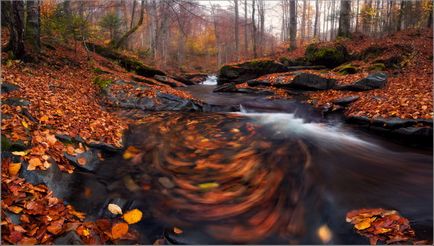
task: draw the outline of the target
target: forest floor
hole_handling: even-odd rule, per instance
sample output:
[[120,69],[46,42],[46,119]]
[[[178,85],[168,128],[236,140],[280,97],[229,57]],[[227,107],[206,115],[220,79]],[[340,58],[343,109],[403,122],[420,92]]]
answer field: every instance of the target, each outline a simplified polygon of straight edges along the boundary
[[[345,75],[340,74],[333,70],[325,72],[321,71],[308,71],[324,77],[337,79],[338,84],[348,84],[365,77],[370,73],[369,68],[378,62],[393,61],[398,58],[395,66],[386,67],[385,71],[388,75],[388,80],[385,88],[362,92],[356,92],[336,90],[319,91],[309,94],[310,98],[308,102],[317,107],[321,107],[337,99],[348,96],[359,96],[360,98],[348,107],[346,114],[352,116],[366,116],[372,118],[381,118],[397,117],[407,119],[416,119],[420,118],[431,119],[433,115],[433,101],[432,97],[433,91],[433,55],[432,51],[433,43],[433,32],[430,28],[422,30],[405,30],[383,38],[358,38],[340,41],[347,47],[350,54],[359,54],[373,47],[383,49],[377,53],[360,60],[350,61],[351,65],[357,67],[357,73]],[[304,56],[305,46],[291,52],[286,52],[279,55],[293,58]],[[287,80],[291,79],[294,73],[287,75]],[[265,75],[276,77],[280,74]]]
[[[1,97],[2,125],[2,147],[5,147],[3,136],[11,142],[21,142],[28,150],[11,152],[15,157],[2,161],[2,215],[2,243],[21,244],[43,244],[52,243],[55,238],[74,229],[85,243],[103,243],[121,238],[133,238],[135,233],[126,231],[124,223],[105,220],[94,222],[84,222],[85,215],[64,204],[61,199],[55,198],[45,185],[33,185],[18,176],[22,161],[29,162],[27,170],[45,170],[54,162],[63,172],[74,173],[74,168],[64,156],[64,153],[82,153],[85,149],[84,145],[74,146],[62,143],[54,136],[58,135],[79,136],[87,142],[102,142],[118,147],[122,146],[122,133],[127,128],[129,121],[109,112],[102,106],[99,93],[100,89],[93,81],[98,76],[115,80],[119,79],[130,80],[132,76],[141,77],[126,71],[117,64],[93,53],[89,53],[80,45],[76,49],[63,45],[55,45],[54,49],[44,47],[43,52],[35,58],[34,62],[26,63],[11,59],[7,53],[2,53],[2,81],[19,86],[19,89],[8,92],[2,91]],[[364,92],[354,92],[331,90],[311,93],[309,102],[319,107],[344,96],[357,95],[361,98],[350,106],[347,113],[352,115],[373,117],[432,118],[432,72],[432,30],[422,32],[402,32],[386,38],[345,41],[351,52],[359,52],[375,44],[385,48],[384,52],[374,59],[386,59],[402,51],[401,46],[411,46],[411,51],[401,63],[400,68],[386,70],[390,75],[386,88]],[[352,63],[359,67],[359,72],[351,75],[340,75],[332,71],[320,75],[336,78],[342,84],[364,77],[368,74],[367,68],[374,61],[369,59]],[[153,80],[155,89],[184,98],[192,98],[189,94]],[[301,48],[285,55],[294,57],[303,53]],[[15,215],[19,215],[19,224],[11,218]],[[110,71],[102,76],[100,70]],[[95,235],[99,235],[100,241],[95,241]],[[288,74],[288,79],[293,75]]]

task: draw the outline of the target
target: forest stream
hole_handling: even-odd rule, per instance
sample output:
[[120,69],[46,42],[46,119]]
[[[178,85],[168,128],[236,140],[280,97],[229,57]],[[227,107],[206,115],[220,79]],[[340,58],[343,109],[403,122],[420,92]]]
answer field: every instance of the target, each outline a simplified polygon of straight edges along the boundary
[[[186,89],[196,97],[216,105],[240,104],[241,112],[220,113],[166,112],[147,113],[125,133],[125,146],[134,146],[132,155],[127,158],[121,154],[115,154],[103,161],[94,173],[76,171],[68,185],[67,194],[61,195],[70,203],[93,218],[114,216],[105,209],[109,203],[116,203],[124,209],[138,208],[145,213],[141,222],[132,226],[140,233],[140,243],[149,244],[162,237],[171,244],[220,244],[233,243],[268,244],[314,244],[323,243],[346,244],[367,244],[368,239],[357,234],[345,219],[347,211],[363,208],[382,208],[397,211],[409,220],[418,240],[432,241],[433,218],[432,187],[432,150],[422,150],[395,144],[342,125],[338,122],[325,120],[309,106],[293,101],[266,101],[264,97],[243,95],[238,96],[212,93],[214,86],[212,80],[200,85],[191,86]],[[330,235],[327,239],[320,235],[324,227]],[[173,233],[173,227],[181,228],[182,233]]]

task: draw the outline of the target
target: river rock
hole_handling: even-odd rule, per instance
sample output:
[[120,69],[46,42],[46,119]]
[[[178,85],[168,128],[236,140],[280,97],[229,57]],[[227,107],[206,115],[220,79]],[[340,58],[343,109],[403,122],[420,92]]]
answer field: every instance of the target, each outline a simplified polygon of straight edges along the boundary
[[2,82],[1,85],[1,93],[7,93],[17,90],[18,90],[21,88],[17,85],[6,82]]
[[257,79],[255,79],[247,81],[247,85],[252,87],[261,86],[270,86],[272,85],[270,81]]
[[374,73],[352,84],[348,85],[339,86],[337,89],[343,90],[356,91],[364,91],[384,88],[387,82],[387,74],[382,72],[377,72],[379,73]]
[[270,59],[265,59],[263,60],[254,60],[241,63],[224,65],[220,70],[218,76],[218,84],[230,83],[231,82],[237,83],[241,83],[261,76],[267,74],[283,72],[289,71],[287,67],[280,63]]
[[27,100],[23,98],[18,98],[12,97],[14,98],[9,98],[3,101],[2,103],[5,104],[13,106],[27,106],[31,104],[30,101]]
[[353,102],[357,101],[359,98],[359,96],[348,96],[346,97],[340,98],[333,101],[334,104],[342,106],[346,106],[352,103]]
[[[130,82],[118,80],[120,81],[115,81],[103,90],[107,103],[113,106],[128,109],[139,109],[147,111],[202,111],[202,105],[193,101],[193,100],[179,97],[174,95],[163,93],[151,87],[132,81]],[[117,87],[115,92],[112,88],[115,84]],[[131,93],[131,86],[133,87],[135,93]],[[145,95],[150,95],[152,94],[155,96],[142,96]]]
[[213,91],[214,92],[238,92],[238,90],[235,84],[236,83],[226,83],[228,84],[224,84],[216,87]]
[[310,90],[325,90],[330,89],[334,87],[336,83],[336,81],[337,80],[324,78],[314,74],[305,73],[301,73],[297,75],[296,75],[292,81],[289,85],[290,87],[295,89]]

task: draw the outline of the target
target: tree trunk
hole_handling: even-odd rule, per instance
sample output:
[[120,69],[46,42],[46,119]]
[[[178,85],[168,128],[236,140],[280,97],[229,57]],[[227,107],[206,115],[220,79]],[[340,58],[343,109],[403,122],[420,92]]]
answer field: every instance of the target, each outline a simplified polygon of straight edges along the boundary
[[238,62],[239,58],[239,19],[238,4],[238,0],[234,0],[235,6],[235,21],[234,25],[235,33],[235,41],[236,59]]
[[26,27],[26,40],[28,44],[30,44],[34,52],[39,52],[40,50],[40,35],[39,10],[40,6],[39,4],[39,0],[34,0],[32,1],[27,1],[27,6],[26,10],[27,14]]
[[116,43],[114,46],[114,48],[119,48],[128,38],[131,34],[132,34],[142,25],[144,16],[144,9],[145,3],[144,5],[144,0],[141,0],[141,4],[140,15],[138,23],[132,28],[124,34],[122,36]]
[[318,29],[319,13],[320,13],[319,10],[319,0],[316,0],[315,7],[315,14],[314,31],[314,38],[317,38],[318,36]]
[[351,36],[350,35],[350,17],[351,3],[350,1],[342,0],[341,0],[341,4],[340,13],[339,23],[338,36],[347,37]]
[[290,36],[290,48],[291,50],[295,49],[297,45],[296,44],[297,25],[296,8],[296,0],[290,0],[290,6],[289,4],[290,14],[290,32],[289,30]]
[[[8,20],[10,35],[9,42],[5,50],[11,50],[13,54],[16,59],[20,59],[24,58],[26,54],[24,44],[24,1],[16,1],[12,0],[11,2],[4,2],[5,6],[2,7],[2,15],[3,13],[3,7],[7,7],[5,9],[9,17]],[[3,0],[1,4],[3,5]]]
[[355,31],[358,32],[359,28],[359,12],[360,4],[359,0],[357,0],[356,5],[357,3],[356,10],[356,17],[355,15],[356,20],[355,27]]
[[433,23],[433,11],[432,6],[429,11],[428,21],[427,26],[429,28],[431,28]]
[[252,3],[252,26],[253,46],[253,52],[254,58],[257,58],[257,34],[255,20],[255,0],[253,0]]
[[302,42],[304,42],[306,34],[305,32],[306,28],[306,13],[307,7],[306,9],[307,5],[306,7],[307,3],[307,0],[303,0],[303,6],[302,15],[301,32],[301,38]]
[[244,56],[247,56],[248,52],[248,37],[247,32],[248,28],[247,27],[247,0],[245,0],[244,3],[244,34]]

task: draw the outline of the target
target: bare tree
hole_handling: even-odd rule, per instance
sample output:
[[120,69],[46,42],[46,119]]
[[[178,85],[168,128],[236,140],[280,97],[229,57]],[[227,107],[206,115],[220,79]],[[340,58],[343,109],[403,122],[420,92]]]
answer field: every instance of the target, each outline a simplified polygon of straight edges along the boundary
[[39,52],[40,50],[40,22],[39,24],[40,17],[39,15],[40,11],[39,10],[40,6],[39,4],[39,0],[35,0],[31,1],[27,1],[26,12],[27,12],[26,25],[26,39],[27,43],[31,45],[34,52]]
[[297,45],[296,44],[297,25],[296,8],[296,0],[290,0],[290,6],[289,4],[290,14],[290,31],[289,29],[290,37],[290,49],[295,49]]
[[139,20],[137,24],[132,28],[130,29],[120,37],[120,39],[114,44],[114,48],[118,48],[125,43],[129,36],[135,32],[142,24],[143,22],[144,16],[145,0],[141,0],[141,6]]
[[350,19],[351,3],[350,1],[342,0],[341,1],[340,12],[339,23],[338,36],[347,37],[351,36],[350,35]]
[[236,55],[236,59],[239,60],[239,19],[238,4],[238,0],[234,0],[235,8],[235,21],[234,25],[235,33],[235,43]]
[[306,32],[306,17],[307,5],[306,7],[307,3],[307,0],[303,0],[302,18],[301,27],[301,38],[303,42],[305,40]]
[[257,58],[257,33],[255,21],[255,0],[253,0],[252,3],[252,28],[253,46],[253,52],[254,58]]
[[318,36],[318,24],[320,11],[319,10],[319,0],[316,0],[315,7],[315,13],[314,30],[314,38],[317,38]]
[[247,4],[247,0],[245,0],[244,3],[244,52],[245,54],[243,55],[247,55],[248,53],[248,40],[247,29],[248,31],[247,24],[248,19],[247,17],[248,13],[246,12],[248,11]]

